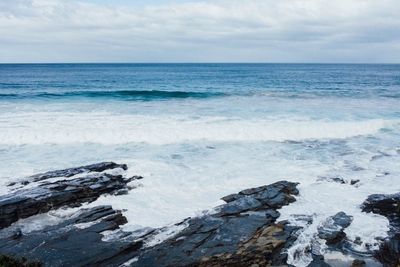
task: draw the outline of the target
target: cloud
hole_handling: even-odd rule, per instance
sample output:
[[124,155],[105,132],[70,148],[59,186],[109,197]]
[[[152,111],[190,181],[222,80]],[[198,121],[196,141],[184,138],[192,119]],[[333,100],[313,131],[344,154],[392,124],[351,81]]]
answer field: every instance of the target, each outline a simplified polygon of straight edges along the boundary
[[0,62],[153,62],[237,62],[241,61],[250,62],[400,62],[400,3],[396,0],[338,0],[334,1],[322,0],[231,0],[199,1],[134,5],[107,5],[94,2],[71,0],[16,0],[0,2]]

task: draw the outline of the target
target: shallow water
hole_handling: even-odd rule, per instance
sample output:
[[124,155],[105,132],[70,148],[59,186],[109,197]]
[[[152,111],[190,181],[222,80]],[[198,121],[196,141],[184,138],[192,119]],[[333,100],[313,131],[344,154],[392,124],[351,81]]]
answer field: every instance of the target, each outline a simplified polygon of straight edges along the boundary
[[[144,176],[140,186],[125,196],[103,197],[90,205],[111,204],[116,208],[124,209],[129,221],[127,229],[164,226],[220,204],[220,197],[250,187],[263,185],[284,179],[299,182],[300,195],[296,202],[282,209],[282,218],[300,224],[292,214],[305,214],[313,217],[313,224],[307,227],[291,251],[290,263],[304,267],[310,260],[309,255],[297,252],[314,242],[317,225],[340,210],[354,216],[354,221],[346,231],[351,241],[360,236],[364,244],[351,247],[360,253],[367,252],[365,244],[377,245],[376,237],[384,236],[388,228],[388,221],[380,216],[362,213],[359,206],[371,193],[391,193],[399,191],[400,127],[400,65],[230,64],[67,64],[62,65],[0,65],[0,193],[8,192],[5,183],[38,172],[109,160],[128,164],[130,173]],[[334,183],[327,180],[336,177],[361,180],[355,185]]]

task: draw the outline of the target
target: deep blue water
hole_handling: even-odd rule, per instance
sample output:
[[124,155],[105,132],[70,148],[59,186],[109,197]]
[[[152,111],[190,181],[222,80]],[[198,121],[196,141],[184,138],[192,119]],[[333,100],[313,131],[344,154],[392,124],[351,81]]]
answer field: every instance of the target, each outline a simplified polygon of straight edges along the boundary
[[321,96],[356,97],[383,97],[396,98],[400,97],[400,65],[322,64],[5,64],[0,64],[0,100],[9,99],[23,99],[48,98],[57,99],[77,97],[86,97],[115,98],[121,100],[156,100],[174,98],[200,98],[215,97],[223,95],[248,95],[266,93],[283,97],[317,97]]

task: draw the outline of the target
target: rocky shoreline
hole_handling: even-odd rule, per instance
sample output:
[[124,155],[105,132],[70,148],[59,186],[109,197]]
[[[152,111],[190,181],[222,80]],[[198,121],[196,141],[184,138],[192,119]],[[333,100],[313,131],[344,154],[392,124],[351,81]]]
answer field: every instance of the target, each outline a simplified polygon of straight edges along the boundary
[[[279,209],[296,201],[296,197],[299,193],[296,182],[282,181],[260,187],[247,189],[221,198],[226,203],[198,217],[188,218],[171,227],[156,229],[146,229],[141,233],[125,231],[120,227],[128,222],[122,212],[109,206],[96,206],[80,208],[82,204],[95,201],[100,196],[106,194],[124,194],[133,189],[129,182],[143,178],[139,176],[127,177],[121,174],[108,173],[116,169],[127,170],[127,165],[110,162],[105,162],[85,166],[49,172],[32,176],[17,183],[10,184],[12,192],[0,197],[0,266],[171,266],[287,266],[287,249],[293,245],[301,231],[301,227],[291,225],[286,221],[279,221]],[[381,242],[380,249],[373,255],[384,267],[400,267],[400,193],[392,195],[371,195],[360,207],[366,212],[373,212],[387,217],[390,223],[391,229],[387,238]],[[345,229],[352,223],[352,217],[342,212],[333,215],[318,227],[318,237],[325,241],[330,250],[339,252],[347,255],[352,253],[342,248],[346,238]],[[40,215],[51,211],[73,207],[77,210],[71,215],[58,221],[31,231],[24,231],[18,226],[26,220],[40,220]],[[308,266],[334,266],[327,263],[322,255],[311,252],[314,260]],[[366,266],[368,259],[356,254],[351,266]],[[168,233],[167,238],[159,239],[160,234]]]

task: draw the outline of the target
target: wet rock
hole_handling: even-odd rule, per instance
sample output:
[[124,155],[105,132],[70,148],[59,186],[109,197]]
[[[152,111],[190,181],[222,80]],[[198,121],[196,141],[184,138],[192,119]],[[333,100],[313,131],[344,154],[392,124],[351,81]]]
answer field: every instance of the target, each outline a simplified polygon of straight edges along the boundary
[[343,238],[347,235],[344,233],[344,229],[348,227],[351,223],[353,219],[352,216],[348,216],[345,212],[340,212],[330,217],[319,227],[318,228],[318,236],[321,238],[326,240],[328,244],[332,244],[337,243],[343,240]]
[[355,259],[352,263],[351,267],[362,267],[366,265],[366,262],[363,260]]
[[394,222],[399,217],[400,213],[400,192],[395,194],[391,194],[387,195],[383,194],[376,194],[370,195],[367,199],[362,205],[363,211],[368,212],[373,212],[387,217]]
[[331,267],[330,265],[325,262],[323,255],[313,255],[313,259],[312,262],[306,267]]
[[356,185],[361,181],[358,179],[351,179],[350,181],[342,178],[340,177],[320,177],[316,180],[320,181],[324,181],[334,183],[345,184]]
[[23,235],[21,229],[19,228],[17,228],[14,232],[11,237],[13,239],[20,239],[22,236]]
[[109,266],[117,266],[127,260],[126,255],[126,251],[131,251],[132,254],[142,246],[141,242],[116,241],[112,242],[106,242],[102,240],[104,231],[115,230],[127,222],[125,217],[118,211],[113,210],[110,206],[99,206],[93,208],[80,210],[74,217],[56,225],[46,227],[45,229],[28,233],[17,239],[11,238],[7,238],[0,239],[0,254],[3,254],[18,258],[22,257],[42,263],[45,266],[105,266],[112,262]]
[[[123,170],[127,170],[127,164],[119,164],[112,162],[102,162],[99,163],[83,166],[65,169],[52,171],[34,175],[29,177],[25,180],[20,182],[22,185],[26,185],[32,182],[36,182],[58,177],[70,177],[79,174],[87,172],[102,172],[106,170],[109,170],[117,168],[122,168]],[[10,187],[16,184],[15,182],[9,184]]]
[[356,237],[354,241],[355,244],[360,245],[363,243],[360,237]]
[[367,199],[362,205],[362,210],[366,212],[371,212],[379,214],[384,216],[388,218],[390,225],[390,230],[388,234],[388,238],[385,239],[380,246],[380,248],[375,255],[376,258],[386,266],[400,266],[400,192],[395,194],[378,194],[370,195]]
[[291,216],[296,220],[296,221],[305,223],[307,225],[311,225],[313,222],[313,217],[310,215],[299,214],[295,214]]
[[8,255],[0,255],[0,266],[5,267],[40,267],[42,266],[40,263],[36,262],[31,262],[24,258],[18,259],[20,258],[15,258]]
[[174,236],[159,244],[141,251],[136,261],[132,262],[129,266],[247,266],[256,265],[260,266],[281,265],[286,264],[287,255],[285,253],[285,249],[292,245],[296,238],[299,227],[288,226],[285,222],[276,223],[279,213],[275,210],[296,200],[292,195],[299,194],[295,183],[283,181],[269,185],[245,190],[223,198],[228,203],[216,208],[216,213],[189,219],[185,221],[186,228]]
[[[0,229],[8,226],[19,219],[29,217],[40,213],[44,213],[52,209],[56,209],[65,206],[78,206],[82,203],[95,201],[101,194],[111,194],[119,190],[127,188],[127,183],[133,179],[127,179],[120,175],[114,175],[102,173],[100,174],[90,174],[86,176],[73,179],[66,179],[53,182],[48,182],[42,183],[34,187],[17,190],[7,195],[0,196]],[[104,165],[95,166],[99,168],[103,169]]]
[[320,177],[319,176],[318,181],[324,181],[337,183],[342,184],[346,184],[346,180],[342,178],[338,177]]
[[[86,209],[82,209],[71,217],[55,225],[47,226],[40,230],[15,235],[15,231],[8,228],[0,230],[0,253],[14,257],[24,257],[41,263],[45,266],[121,266],[186,266],[272,266],[286,265],[287,256],[286,251],[296,240],[299,227],[290,226],[285,222],[275,222],[280,215],[277,209],[294,201],[293,195],[299,194],[295,183],[282,181],[270,185],[239,192],[233,200],[216,208],[214,213],[206,213],[199,217],[189,218],[178,224],[182,229],[177,233],[160,243],[150,246],[146,245],[152,240],[157,240],[157,234],[163,233],[163,229],[147,230],[139,236],[133,233],[123,231],[120,226],[126,223],[126,219],[121,213],[108,206],[102,206]],[[40,187],[36,190],[43,191],[52,190],[62,185],[63,189],[58,191],[60,195],[72,185],[66,185],[64,180],[60,184],[48,183],[44,189]],[[103,235],[112,232],[118,237],[104,239]],[[107,177],[110,181],[114,178],[102,174],[95,177]],[[78,183],[73,178],[74,184],[82,185],[82,180]],[[85,179],[85,184],[94,184]],[[70,193],[75,195],[79,190]]]

